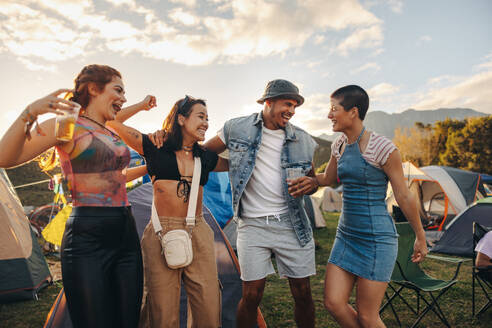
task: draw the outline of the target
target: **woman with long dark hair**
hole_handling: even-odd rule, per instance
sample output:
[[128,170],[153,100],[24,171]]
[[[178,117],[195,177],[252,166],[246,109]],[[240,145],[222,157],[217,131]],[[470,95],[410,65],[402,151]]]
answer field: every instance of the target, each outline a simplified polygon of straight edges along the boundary
[[[60,89],[28,105],[19,117],[11,126],[0,141],[1,156],[0,167],[12,167],[25,163],[53,147],[58,152],[63,172],[71,188],[73,210],[66,224],[61,250],[62,277],[69,311],[74,327],[138,327],[143,282],[141,249],[136,229],[127,198],[125,183],[146,173],[145,167],[126,170],[130,160],[130,151],[117,135],[105,127],[106,122],[114,119],[126,101],[124,86],[119,72],[111,67],[103,65],[90,65],[83,68],[75,80],[75,89]],[[59,141],[55,135],[55,118],[49,119],[37,126],[36,133],[29,132],[39,116],[49,113],[72,112],[78,103],[81,107],[81,111],[75,122],[73,136],[66,141]],[[148,96],[140,103],[129,107],[124,116],[128,117],[139,110],[153,107],[155,98]],[[65,92],[74,92],[69,101],[57,96]]]
[[212,231],[203,218],[202,209],[203,186],[207,183],[209,171],[223,171],[228,169],[227,161],[218,157],[216,153],[204,149],[199,143],[204,140],[208,124],[208,115],[206,105],[204,100],[187,96],[175,103],[163,124],[164,144],[159,149],[150,141],[149,137],[116,121],[110,122],[110,126],[120,135],[127,144],[145,157],[148,171],[153,181],[153,198],[159,221],[162,227],[162,234],[177,229],[186,229],[186,221],[195,157],[199,157],[201,161],[201,172],[196,211],[196,222],[191,235],[193,254],[193,260],[188,266],[176,269],[170,267],[163,256],[160,241],[150,221],[142,236],[142,248],[145,280],[144,295],[144,303],[141,316],[141,327],[153,327],[158,328],[179,326],[179,304],[181,281],[183,279],[191,309],[194,327],[220,327],[220,294],[214,248],[214,239]]
[[[427,253],[425,234],[421,224],[416,201],[407,187],[403,174],[400,152],[390,140],[373,132],[366,130],[363,123],[369,104],[369,98],[364,89],[354,84],[337,89],[331,96],[331,108],[328,115],[333,124],[333,131],[342,133],[332,144],[331,157],[324,172],[313,177],[304,177],[291,182],[289,192],[296,197],[318,185],[324,186],[333,184],[339,179],[343,186],[343,208],[331,254],[326,269],[324,302],[327,309],[342,327],[385,327],[379,316],[379,309],[396,261],[397,251],[397,235],[394,223],[386,208],[385,199],[388,182],[390,181],[397,201],[416,234],[412,261],[419,262],[423,260]],[[347,302],[355,285],[356,287],[356,310]]]

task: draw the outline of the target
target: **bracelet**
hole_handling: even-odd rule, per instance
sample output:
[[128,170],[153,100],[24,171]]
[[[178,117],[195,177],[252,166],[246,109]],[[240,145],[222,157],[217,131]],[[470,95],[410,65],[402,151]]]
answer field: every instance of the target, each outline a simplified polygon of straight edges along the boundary
[[21,115],[21,119],[24,123],[24,132],[26,137],[28,141],[31,140],[31,129],[34,123],[35,123],[35,121],[38,126],[37,120],[37,116],[32,115],[32,113],[30,113],[30,108],[28,105]]

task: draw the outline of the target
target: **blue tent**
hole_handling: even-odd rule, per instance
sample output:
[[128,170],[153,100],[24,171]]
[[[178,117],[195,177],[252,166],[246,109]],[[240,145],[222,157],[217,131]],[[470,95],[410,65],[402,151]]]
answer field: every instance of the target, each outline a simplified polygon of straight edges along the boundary
[[[143,165],[145,164],[145,161],[143,157],[135,151],[132,149],[130,149],[130,153],[131,157],[129,166],[130,168]],[[143,177],[143,183],[146,183],[151,181],[151,180],[148,174]]]
[[204,205],[211,211],[214,217],[222,229],[233,215],[231,186],[229,180],[228,172],[210,172],[208,183],[204,186],[203,201]]

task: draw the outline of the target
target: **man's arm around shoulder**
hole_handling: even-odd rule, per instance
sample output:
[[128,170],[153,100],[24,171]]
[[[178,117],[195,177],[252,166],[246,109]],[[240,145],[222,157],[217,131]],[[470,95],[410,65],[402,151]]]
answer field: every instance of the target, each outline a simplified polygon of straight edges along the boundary
[[219,136],[216,135],[216,136],[206,142],[204,145],[205,148],[218,154],[222,153],[226,148],[226,146]]

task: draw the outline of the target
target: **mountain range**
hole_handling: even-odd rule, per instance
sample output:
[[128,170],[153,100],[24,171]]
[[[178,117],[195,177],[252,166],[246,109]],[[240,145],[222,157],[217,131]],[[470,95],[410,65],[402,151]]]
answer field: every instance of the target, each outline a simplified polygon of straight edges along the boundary
[[[385,136],[391,139],[394,137],[394,132],[397,127],[404,128],[408,128],[413,127],[416,122],[420,122],[426,124],[431,124],[436,122],[445,120],[446,118],[462,120],[469,117],[489,116],[488,114],[476,111],[472,109],[464,108],[438,108],[440,109],[428,110],[421,110],[409,109],[402,112],[389,114],[382,111],[372,111],[368,112],[364,121],[366,128],[377,133]],[[327,134],[323,134],[318,137],[332,142],[336,137],[336,134],[329,135]]]

